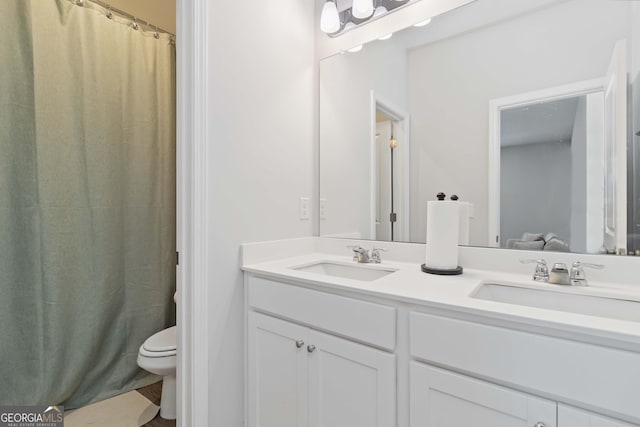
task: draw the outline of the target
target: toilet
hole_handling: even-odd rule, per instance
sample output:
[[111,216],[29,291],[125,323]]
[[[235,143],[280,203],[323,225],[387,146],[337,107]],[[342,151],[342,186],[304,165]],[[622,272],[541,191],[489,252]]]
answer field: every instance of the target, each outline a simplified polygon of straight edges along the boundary
[[177,403],[176,390],[176,351],[177,353],[176,325],[167,329],[161,331],[153,335],[149,338],[140,346],[137,361],[138,366],[149,372],[163,377],[162,391],[160,409],[160,416],[165,419],[171,420],[176,419],[176,407]]

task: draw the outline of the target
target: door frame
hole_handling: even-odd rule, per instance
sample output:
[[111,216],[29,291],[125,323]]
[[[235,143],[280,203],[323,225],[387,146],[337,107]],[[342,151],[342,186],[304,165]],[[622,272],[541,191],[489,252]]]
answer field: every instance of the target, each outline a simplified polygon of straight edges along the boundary
[[488,188],[488,224],[487,247],[500,247],[500,181],[501,129],[500,112],[505,109],[529,105],[546,101],[552,101],[581,96],[603,91],[604,85],[604,77],[573,83],[515,95],[507,97],[490,100],[489,105]]
[[376,112],[380,111],[393,120],[397,122],[402,129],[406,140],[404,143],[406,147],[402,161],[404,166],[403,176],[402,199],[402,219],[403,223],[402,232],[398,233],[399,241],[409,241],[410,233],[410,169],[411,171],[410,158],[411,139],[410,130],[410,114],[403,109],[399,108],[378,92],[371,90],[370,95],[370,187],[370,238],[376,241],[377,193],[376,179],[377,163]]
[[176,9],[177,32],[176,69],[177,132],[176,183],[177,198],[176,221],[176,249],[179,254],[179,262],[176,268],[177,298],[177,427],[209,425],[209,369],[207,291],[206,259],[209,252],[207,239],[209,227],[207,204],[206,144],[207,122],[207,46],[208,40],[207,25],[208,9],[206,0],[177,0]]

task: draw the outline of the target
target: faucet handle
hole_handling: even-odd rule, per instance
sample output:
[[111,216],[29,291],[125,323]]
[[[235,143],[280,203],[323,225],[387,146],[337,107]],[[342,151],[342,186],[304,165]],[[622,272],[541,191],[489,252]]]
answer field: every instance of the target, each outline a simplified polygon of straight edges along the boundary
[[588,284],[585,273],[583,267],[598,269],[603,269],[604,265],[601,264],[583,263],[579,261],[575,261],[572,266],[570,276],[571,284],[577,286],[587,286]]
[[353,261],[360,262],[369,262],[369,251],[359,245],[347,245],[347,247],[353,251],[354,255],[353,257]]
[[519,261],[523,264],[531,264],[533,263],[546,265],[547,264],[545,259],[522,259]]
[[373,248],[371,252],[371,262],[374,263],[381,263],[382,261],[381,257],[380,252],[388,252],[388,248]]
[[585,263],[578,261],[577,261],[573,263],[573,267],[575,268],[584,267],[598,269],[604,269],[605,266],[603,264]]
[[524,264],[528,264],[533,263],[537,264],[533,277],[533,280],[536,281],[548,282],[549,278],[549,272],[546,260],[542,259],[521,259],[520,262]]
[[368,251],[366,249],[359,245],[347,245],[347,248],[351,249],[356,255],[359,254],[366,254]]

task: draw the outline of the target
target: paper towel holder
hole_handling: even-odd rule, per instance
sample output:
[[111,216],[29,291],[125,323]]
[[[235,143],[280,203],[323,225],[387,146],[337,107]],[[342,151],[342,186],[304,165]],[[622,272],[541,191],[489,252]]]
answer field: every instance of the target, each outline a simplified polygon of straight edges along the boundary
[[[463,274],[463,267],[459,266],[453,269],[438,269],[429,267],[425,264],[422,264],[421,267],[422,272],[430,274],[448,276],[459,275]],[[438,201],[444,201],[446,197],[445,193],[439,192],[436,197],[437,197]],[[459,197],[454,194],[449,198],[453,201],[458,201]]]
[[445,269],[447,270],[437,269],[431,268],[426,266],[426,264],[422,264],[421,267],[422,272],[430,274],[447,276],[452,275],[461,275],[463,272],[463,267],[459,266],[457,268],[453,269]]

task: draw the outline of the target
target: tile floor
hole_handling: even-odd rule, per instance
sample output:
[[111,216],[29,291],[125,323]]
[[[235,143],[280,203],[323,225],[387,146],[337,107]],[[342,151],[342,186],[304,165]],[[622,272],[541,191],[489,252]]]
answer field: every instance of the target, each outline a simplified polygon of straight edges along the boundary
[[[156,405],[160,405],[161,394],[162,388],[162,381],[154,384],[135,390]],[[153,420],[143,426],[144,427],[176,427],[176,420],[166,420],[161,418],[159,413]]]

